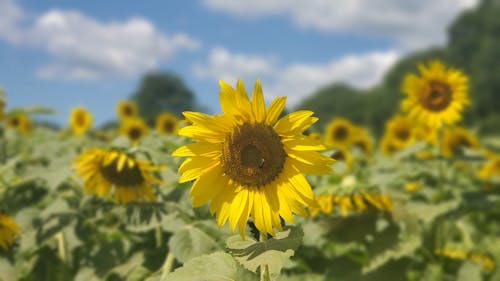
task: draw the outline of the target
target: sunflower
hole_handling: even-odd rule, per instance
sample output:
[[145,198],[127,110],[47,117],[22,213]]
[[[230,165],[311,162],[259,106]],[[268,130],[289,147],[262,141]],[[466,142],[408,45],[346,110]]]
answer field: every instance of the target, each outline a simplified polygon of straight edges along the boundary
[[496,182],[500,182],[500,154],[493,154],[488,157],[489,159],[482,167],[479,172],[479,177],[483,180],[491,180]]
[[415,136],[415,132],[413,124],[409,119],[401,115],[397,115],[387,121],[386,125],[385,132],[392,141],[395,146],[399,149],[403,149],[407,147],[412,144],[416,140]]
[[122,120],[120,128],[120,133],[128,137],[132,144],[138,144],[141,138],[145,136],[148,132],[148,127],[142,119],[138,118],[128,118],[123,120]]
[[122,120],[126,118],[137,117],[138,113],[138,109],[136,104],[130,101],[126,100],[122,100],[117,103],[116,110],[117,116]]
[[[5,113],[4,110],[5,106],[5,102],[2,95],[0,94],[0,121],[2,121],[4,117]],[[1,93],[1,87],[0,89],[0,93]]]
[[313,139],[317,141],[322,141],[322,137],[320,133],[316,132],[310,132],[308,136]]
[[172,114],[168,113],[162,113],[156,117],[156,130],[161,133],[165,135],[169,135],[176,134],[179,128],[179,123],[180,121],[178,117]]
[[353,158],[349,150],[343,147],[339,147],[334,150],[333,151],[330,156],[331,158],[337,160],[335,161],[340,161],[344,163],[346,166],[347,170],[349,170],[352,168],[353,162]]
[[346,146],[350,144],[353,134],[355,130],[355,126],[351,122],[346,119],[341,118],[337,117],[338,118],[333,118],[326,128],[325,133],[325,142],[329,145],[337,147],[340,146]]
[[92,116],[91,114],[86,108],[82,107],[74,107],[71,111],[69,118],[69,125],[74,135],[81,135],[83,134],[91,127],[92,123]]
[[460,153],[460,148],[468,148],[470,149],[479,147],[479,142],[477,138],[472,134],[462,127],[455,127],[451,128],[445,128],[443,131],[443,135],[441,151],[443,156],[449,158]]
[[1,212],[0,213],[0,248],[7,250],[10,245],[14,243],[14,242],[20,235],[20,229],[19,227],[13,219],[9,216]]
[[411,118],[420,122],[428,125],[432,128],[437,128],[444,124],[452,125],[461,119],[461,114],[464,106],[469,104],[468,93],[468,77],[459,70],[451,68],[447,69],[440,61],[431,61],[427,67],[420,63],[419,67],[421,78],[413,74],[408,74],[403,81],[402,90],[407,96],[402,102],[401,106],[404,112],[408,113]]
[[363,128],[356,128],[351,141],[351,147],[358,149],[363,153],[367,155],[372,153],[373,149],[373,143],[371,139],[367,130]]
[[365,211],[370,207],[385,211],[392,211],[392,201],[388,195],[377,193],[372,193],[361,191],[356,192],[341,194],[321,195],[316,198],[319,207],[311,208],[311,215],[315,216],[320,212],[326,214],[330,214],[334,212],[337,205],[342,217],[348,216],[350,212],[361,212]]
[[28,133],[32,131],[33,127],[31,120],[27,115],[23,114],[17,114],[15,115],[9,116],[7,119],[7,127],[10,128],[14,129],[24,134]]
[[275,234],[274,229],[282,230],[280,217],[289,223],[293,223],[292,213],[308,216],[305,207],[316,205],[311,187],[302,173],[317,174],[330,173],[333,160],[317,152],[326,148],[320,143],[301,133],[318,120],[311,111],[304,110],[291,113],[278,120],[279,115],[284,109],[286,97],[279,97],[273,100],[266,109],[260,82],[256,81],[250,101],[242,82],[238,80],[235,90],[225,82],[220,81],[221,90],[219,94],[222,114],[212,116],[195,112],[184,112],[183,115],[193,124],[180,129],[179,134],[199,141],[183,146],[173,152],[173,156],[189,156],[179,167],[180,183],[195,180],[190,192],[195,208],[211,200],[210,212],[215,215],[220,228],[228,221],[232,232],[238,224],[239,234],[244,238],[244,230],[247,220],[251,216],[257,229],[262,233]]
[[74,168],[77,175],[83,178],[85,192],[89,194],[93,194],[99,197],[106,197],[113,192],[115,200],[120,204],[125,204],[131,202],[142,200],[147,201],[155,201],[155,196],[151,184],[161,182],[151,173],[160,169],[146,161],[137,159],[132,155],[115,150],[108,150],[95,148],[85,151],[75,159]]

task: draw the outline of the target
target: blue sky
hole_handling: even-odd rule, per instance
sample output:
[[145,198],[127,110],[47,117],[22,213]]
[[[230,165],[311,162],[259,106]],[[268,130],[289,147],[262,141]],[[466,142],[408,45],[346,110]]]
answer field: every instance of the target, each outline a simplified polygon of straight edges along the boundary
[[126,98],[137,88],[141,75],[150,70],[172,71],[179,74],[196,95],[198,101],[212,112],[218,112],[218,80],[222,79],[234,84],[237,77],[241,77],[250,90],[255,79],[261,79],[267,101],[278,95],[287,95],[290,107],[322,85],[342,81],[361,88],[375,85],[396,60],[410,51],[446,43],[446,27],[458,13],[477,4],[477,0],[417,0],[405,1],[383,0],[318,0],[314,1],[292,0],[262,0],[134,1],[0,0],[0,84],[7,94],[7,108],[40,105],[53,108],[57,113],[43,118],[65,126],[68,113],[73,106],[85,106],[93,112],[95,126],[115,118],[115,102]]

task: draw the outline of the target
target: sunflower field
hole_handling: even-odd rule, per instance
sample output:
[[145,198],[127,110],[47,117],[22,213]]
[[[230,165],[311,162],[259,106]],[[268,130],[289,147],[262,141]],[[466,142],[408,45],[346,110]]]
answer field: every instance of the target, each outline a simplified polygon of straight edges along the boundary
[[284,114],[286,96],[265,101],[263,87],[257,80],[249,93],[240,79],[234,86],[220,80],[220,113],[213,115],[191,111],[184,112],[182,117],[166,112],[158,116],[153,126],[142,120],[135,103],[125,100],[117,103],[116,111],[119,127],[104,129],[92,129],[92,113],[83,107],[73,107],[65,129],[55,130],[32,122],[34,115],[48,112],[46,108],[18,108],[4,112],[8,97],[2,94],[0,100],[0,280],[146,280],[150,281],[189,280],[408,280],[412,281],[455,280],[463,281],[500,280],[498,265],[500,256],[500,138],[480,137],[461,125],[464,110],[470,105],[469,78],[461,71],[435,60],[421,62],[416,73],[408,73],[401,83],[402,99],[399,113],[386,121],[384,133],[377,138],[371,131],[341,116],[334,117],[324,129],[314,125],[319,120],[311,110],[298,110]]

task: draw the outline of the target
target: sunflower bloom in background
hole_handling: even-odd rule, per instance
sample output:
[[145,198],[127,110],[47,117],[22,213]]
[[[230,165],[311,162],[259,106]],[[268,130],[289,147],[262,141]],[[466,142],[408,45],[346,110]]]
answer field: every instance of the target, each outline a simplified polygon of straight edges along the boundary
[[179,125],[180,121],[178,117],[172,114],[168,113],[162,113],[157,116],[156,120],[155,125],[156,130],[162,134],[167,135],[177,134],[179,127]]
[[381,147],[382,151],[386,154],[391,154],[398,151],[403,149],[415,142],[415,132],[413,124],[409,119],[405,117],[400,115],[396,115],[387,121],[385,125],[385,129],[384,134],[381,141]]
[[373,143],[367,130],[363,128],[356,128],[351,141],[351,147],[354,147],[359,150],[366,155],[368,155],[372,153],[373,149]]
[[445,128],[443,131],[443,138],[441,150],[443,156],[449,158],[455,155],[459,154],[461,148],[465,148],[472,149],[479,147],[479,141],[472,133],[468,132],[465,128],[461,127],[455,127],[451,128]]
[[131,101],[126,100],[122,100],[117,103],[116,108],[116,113],[119,119],[122,120],[128,118],[137,117],[138,115],[138,109],[136,104]]
[[461,120],[462,111],[465,106],[470,104],[468,97],[468,77],[459,70],[451,68],[447,69],[440,61],[431,61],[428,66],[421,64],[418,66],[420,75],[408,74],[405,78],[402,85],[402,90],[407,97],[401,103],[402,109],[411,118],[423,124],[426,124],[432,128],[438,128],[445,124],[450,126]]
[[328,145],[337,147],[340,146],[346,146],[350,144],[354,133],[356,129],[354,125],[349,121],[345,119],[337,117],[333,119],[327,126],[325,130],[325,141]]
[[25,114],[15,114],[17,115],[9,116],[6,120],[7,124],[7,128],[10,128],[24,134],[30,133],[33,129],[33,125],[30,118]]
[[280,217],[293,224],[293,213],[307,216],[306,207],[317,205],[311,187],[302,173],[323,174],[332,172],[330,166],[335,160],[316,152],[325,148],[320,142],[301,134],[319,119],[313,116],[313,112],[304,110],[291,113],[278,120],[285,106],[286,97],[277,97],[266,109],[259,79],[256,81],[250,101],[241,79],[237,81],[236,89],[220,80],[221,91],[219,95],[222,114],[211,116],[196,112],[183,112],[184,116],[193,124],[179,130],[179,134],[199,141],[181,147],[173,152],[174,156],[189,156],[179,167],[180,183],[195,180],[190,192],[194,208],[211,201],[210,212],[215,215],[220,228],[228,221],[232,232],[238,226],[240,235],[244,237],[246,221],[251,217],[257,229],[262,233],[275,234],[275,229],[282,230]]
[[7,250],[14,242],[20,235],[20,229],[16,222],[9,216],[1,212],[0,213],[0,248]]
[[498,182],[500,183],[500,154],[493,154],[488,156],[488,160],[482,167],[479,172],[479,177],[483,180],[488,180]]
[[125,136],[129,139],[132,144],[137,145],[142,138],[148,133],[149,129],[145,122],[142,119],[138,118],[129,118],[122,120],[120,127],[120,134]]
[[88,131],[90,128],[92,124],[92,114],[86,108],[82,107],[75,107],[71,110],[69,118],[69,125],[74,135],[81,135]]
[[345,217],[354,212],[363,212],[367,210],[371,207],[379,210],[391,212],[392,210],[392,202],[389,196],[385,194],[365,192],[363,191],[358,191],[350,193],[340,194],[321,195],[317,197],[318,207],[312,208],[310,213],[313,217],[318,215],[320,212],[328,215],[334,213],[337,206],[342,217]]
[[93,194],[99,197],[108,197],[111,193],[119,204],[124,204],[137,201],[156,201],[153,189],[151,185],[161,181],[151,173],[160,169],[144,160],[139,160],[129,154],[115,150],[109,150],[96,148],[87,150],[75,159],[74,168],[77,175],[83,178],[85,192],[89,194]]

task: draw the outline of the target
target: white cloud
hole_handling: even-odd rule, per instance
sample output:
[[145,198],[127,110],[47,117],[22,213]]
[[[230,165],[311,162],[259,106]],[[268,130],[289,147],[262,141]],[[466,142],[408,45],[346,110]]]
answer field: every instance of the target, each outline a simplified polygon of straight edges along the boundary
[[[199,48],[199,42],[187,35],[182,33],[173,34],[168,36],[157,29],[151,22],[143,18],[134,18],[119,22],[102,22],[76,11],[51,10],[35,18],[32,24],[24,28],[20,27],[19,20],[25,13],[10,0],[0,0],[0,9],[6,7],[18,14],[4,20],[18,35],[14,37],[8,32],[2,32],[0,28],[0,36],[10,42],[43,48],[53,57],[54,61],[47,65],[42,66],[36,71],[39,77],[49,79],[71,79],[84,80],[114,77],[132,77],[154,68],[162,61],[168,60],[177,52],[181,50],[191,50]],[[4,12],[0,12],[1,17]]]
[[19,37],[18,26],[20,22],[24,19],[24,14],[22,10],[17,6],[13,0],[0,0],[0,39],[4,38],[3,39],[11,43],[15,43],[19,41]]
[[455,16],[464,9],[476,6],[479,0],[413,0],[409,1],[389,0],[313,0],[309,1],[297,0],[260,0],[256,1],[236,0],[204,0],[205,4],[211,9],[228,13],[243,18],[250,18],[275,15],[284,15],[290,17],[292,21],[300,27],[317,29],[322,31],[345,32],[353,32],[361,34],[386,38],[393,40],[402,48],[409,50],[445,43],[446,27]]
[[275,97],[283,95],[287,96],[289,105],[295,105],[304,97],[326,84],[336,82],[345,82],[355,87],[366,88],[375,85],[389,68],[395,63],[400,56],[398,52],[392,50],[355,55],[348,55],[338,59],[333,59],[323,64],[313,64],[299,63],[284,65],[280,64],[276,59],[254,55],[234,54],[223,48],[217,48],[212,50],[206,64],[202,65],[195,65],[193,69],[195,75],[201,78],[222,79],[234,85],[237,78],[241,78],[248,83],[252,83],[256,79],[262,79],[265,92],[267,96]]

